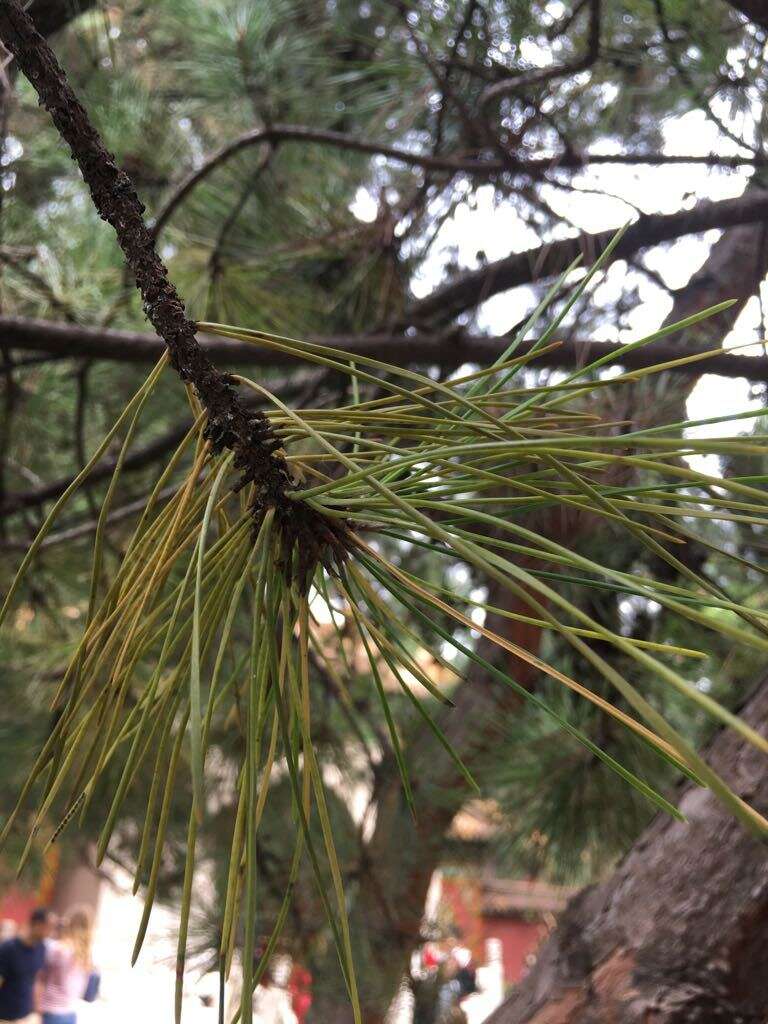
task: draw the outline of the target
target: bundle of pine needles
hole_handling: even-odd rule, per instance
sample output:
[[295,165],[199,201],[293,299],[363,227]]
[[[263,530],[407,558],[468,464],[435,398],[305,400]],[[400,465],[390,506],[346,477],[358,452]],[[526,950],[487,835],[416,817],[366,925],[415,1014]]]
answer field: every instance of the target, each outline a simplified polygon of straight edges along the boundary
[[[642,694],[595,649],[612,648],[765,751],[768,742],[671,667],[669,654],[696,657],[697,652],[613,633],[562,594],[559,584],[607,587],[661,604],[667,611],[743,644],[768,651],[768,612],[736,603],[674,556],[675,545],[691,536],[696,519],[768,525],[762,480],[709,477],[687,465],[685,456],[713,453],[766,457],[768,437],[685,438],[685,424],[622,433],[590,411],[601,389],[622,387],[671,364],[607,379],[599,374],[610,355],[545,386],[525,386],[521,371],[552,345],[556,328],[601,264],[597,264],[532,352],[517,357],[516,348],[550,303],[552,291],[493,366],[443,382],[369,358],[259,332],[207,323],[204,330],[287,353],[351,378],[353,401],[337,409],[290,409],[258,382],[238,378],[263,404],[292,479],[287,508],[268,503],[253,485],[240,488],[231,453],[217,453],[205,436],[205,414],[190,391],[195,422],[159,477],[113,578],[104,579],[102,551],[109,510],[142,409],[166,366],[161,360],[67,492],[59,499],[25,558],[0,614],[4,619],[41,543],[68,499],[80,487],[115,436],[124,440],[97,527],[87,623],[53,703],[59,717],[2,832],[6,837],[30,794],[42,791],[28,850],[41,831],[53,843],[69,821],[87,810],[108,767],[123,766],[105,814],[97,855],[103,858],[140,765],[154,764],[145,822],[136,853],[136,881],[148,877],[144,912],[133,956],[139,955],[155,897],[175,782],[187,762],[193,779],[178,950],[177,1016],[180,1012],[198,834],[207,814],[206,761],[212,726],[238,708],[243,747],[225,902],[221,910],[220,968],[226,977],[242,933],[243,1022],[251,1022],[251,994],[278,942],[303,856],[311,862],[357,1020],[359,1004],[344,892],[312,730],[311,649],[325,659],[320,622],[338,627],[340,612],[365,652],[410,806],[413,802],[406,761],[381,675],[395,680],[468,783],[475,784],[429,712],[430,701],[412,691],[415,680],[440,704],[451,703],[413,655],[418,646],[456,680],[473,663],[540,709],[658,807],[679,817],[677,808],[542,701],[456,636],[472,629],[602,709],[681,771],[711,789],[747,827],[764,834],[768,823],[735,794]],[[479,622],[472,609],[497,610],[482,601],[469,602],[393,563],[384,551],[403,541],[427,549],[437,559],[458,561],[510,591],[529,611],[506,615],[557,633],[611,685],[626,711]],[[687,585],[667,583],[600,564],[532,529],[530,512],[561,508],[583,510],[617,527],[674,567]],[[255,968],[257,900],[256,837],[275,772],[290,777],[296,824],[288,890],[269,942]],[[233,623],[245,613],[250,621],[250,646],[232,660]],[[425,640],[419,628],[460,652],[456,661]],[[308,824],[316,814],[324,846],[318,850]],[[47,822],[62,802],[66,813],[54,829]],[[375,385],[377,397],[360,400],[360,385]],[[676,326],[686,328],[722,305]],[[633,344],[648,345],[671,327]]]

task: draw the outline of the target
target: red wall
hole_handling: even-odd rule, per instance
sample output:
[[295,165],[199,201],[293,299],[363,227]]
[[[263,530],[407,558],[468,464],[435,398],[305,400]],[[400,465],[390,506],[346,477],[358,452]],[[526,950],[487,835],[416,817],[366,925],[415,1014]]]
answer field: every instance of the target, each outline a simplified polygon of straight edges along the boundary
[[460,877],[444,877],[442,881],[442,899],[450,908],[453,923],[459,931],[461,943],[470,949],[475,962],[482,962],[485,956],[484,945],[485,936],[482,919],[482,893],[478,879]]
[[20,925],[26,923],[30,913],[37,903],[33,893],[13,887],[0,892],[0,919],[11,919]]
[[535,952],[548,929],[542,922],[534,922],[518,918],[493,916],[481,918],[484,938],[496,938],[501,941],[505,984],[509,985],[518,982],[527,972],[526,956]]
[[461,933],[461,942],[470,949],[476,964],[485,962],[485,941],[490,938],[501,939],[505,984],[510,985],[520,980],[527,970],[526,956],[535,952],[547,930],[544,922],[512,916],[483,916],[482,911],[482,892],[479,880],[460,876],[450,876],[443,879],[442,899],[449,905],[454,923]]

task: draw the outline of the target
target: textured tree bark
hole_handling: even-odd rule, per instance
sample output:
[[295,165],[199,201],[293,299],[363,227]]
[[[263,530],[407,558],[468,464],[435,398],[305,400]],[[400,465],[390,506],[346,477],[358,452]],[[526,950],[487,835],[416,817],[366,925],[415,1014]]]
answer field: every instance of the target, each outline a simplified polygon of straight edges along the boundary
[[310,565],[332,553],[344,558],[348,528],[342,521],[323,515],[304,502],[291,499],[288,492],[294,483],[278,437],[264,412],[247,408],[237,392],[234,378],[218,370],[196,340],[196,324],[190,320],[143,219],[144,208],[128,175],[120,168],[91,123],[85,109],[73,91],[54,53],[17,0],[0,0],[0,38],[30,82],[80,170],[99,216],[111,225],[142,298],[145,314],[166,346],[171,364],[181,379],[193,386],[208,416],[204,434],[214,454],[229,448],[234,454],[233,466],[241,473],[238,489],[253,484],[250,508],[256,520],[268,508],[272,508],[286,551],[299,550],[297,577],[300,586],[306,586]]
[[[709,792],[689,784],[680,792],[679,805],[688,818],[687,825],[659,815],[606,883],[585,890],[570,903],[532,971],[507,1002],[489,1019],[488,1024],[693,1024],[723,1021],[729,1024],[763,1024],[768,1017],[768,858],[766,848],[734,821]],[[715,737],[707,759],[739,793],[764,813],[768,808],[768,778],[763,755],[728,730]],[[768,677],[748,703],[742,717],[762,733],[768,728]]]
[[[707,257],[685,285],[674,293],[673,306],[664,322],[664,326],[672,325],[706,308],[727,300],[735,300],[732,306],[682,332],[672,336],[669,344],[676,347],[679,357],[705,347],[712,349],[722,345],[723,340],[731,330],[750,297],[756,294],[768,271],[768,229],[764,221],[730,228],[712,246]],[[645,380],[626,393],[629,403],[623,414],[639,426],[679,422],[686,418],[686,402],[696,383],[695,377],[682,378],[669,372]],[[701,367],[702,372],[720,373],[718,364],[730,357],[724,352],[710,368]],[[747,200],[753,191],[749,186],[741,198]]]
[[[701,310],[726,300],[737,300],[735,305],[700,323],[672,340],[680,346],[680,341],[684,342],[686,352],[693,350],[691,346],[713,346],[721,343],[725,335],[730,331],[748,299],[757,292],[768,271],[768,222],[760,221],[730,228],[713,244],[706,260],[685,285],[674,293],[674,305],[664,324],[677,322]],[[747,199],[755,191],[748,187],[743,198]]]

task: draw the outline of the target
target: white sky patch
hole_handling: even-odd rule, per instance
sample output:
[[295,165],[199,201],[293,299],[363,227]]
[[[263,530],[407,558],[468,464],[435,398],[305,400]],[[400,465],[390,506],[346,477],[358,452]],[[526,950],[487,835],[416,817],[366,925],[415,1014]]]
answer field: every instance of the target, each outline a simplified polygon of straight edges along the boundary
[[[724,341],[723,347],[730,350],[738,349],[740,354],[751,355],[766,355],[765,331],[761,322],[760,299],[755,295],[748,300],[731,332]],[[768,289],[763,281],[760,290],[764,305],[768,311]]]
[[[492,186],[481,186],[474,194],[472,203],[463,203],[438,233],[438,242],[413,286],[417,297],[426,295],[443,281],[445,264],[450,260],[464,269],[475,269],[484,263],[535,247],[541,242],[535,231],[525,224],[510,204],[495,202]],[[748,168],[726,171],[691,164],[661,167],[589,166],[573,182],[580,187],[620,194],[645,213],[669,213],[694,207],[699,200],[735,198],[743,193],[751,172]],[[578,229],[590,233],[617,228],[637,216],[625,202],[605,196],[568,192],[547,186],[546,200]],[[692,420],[734,414],[759,407],[761,402],[752,395],[748,380],[706,374],[701,377],[688,400],[688,413]],[[722,136],[715,125],[699,110],[664,123],[664,153],[682,155],[735,154],[741,147]],[[684,287],[721,233],[713,229],[701,235],[686,236],[667,246],[651,249],[642,256],[673,290]],[[629,317],[630,330],[618,331],[608,322],[595,333],[595,340],[630,341],[654,332],[671,310],[672,298],[645,276],[634,274],[641,301]],[[480,329],[502,335],[521,320],[533,303],[533,289],[520,288],[493,297],[482,305],[477,318]],[[738,347],[746,354],[762,354],[759,303],[756,297],[747,304],[724,344],[726,348]],[[600,288],[603,302],[619,295],[629,269],[623,260],[609,267]],[[735,420],[694,429],[690,436],[721,436],[750,429],[751,420]],[[714,475],[721,475],[717,456],[693,456],[690,463]],[[615,152],[615,145],[608,140],[594,151]],[[565,236],[574,232],[565,222],[555,234]],[[729,124],[729,112],[726,107],[716,112]],[[764,298],[768,305],[768,289],[764,289]]]
[[6,138],[4,147],[2,149],[2,155],[0,158],[0,165],[6,166],[18,159],[24,154],[24,148],[19,139],[14,136],[9,134]]
[[525,64],[535,68],[546,68],[552,65],[553,61],[553,52],[551,47],[545,47],[540,45],[532,38],[525,37],[519,41],[518,51],[521,59]]
[[359,220],[366,223],[372,223],[376,218],[378,210],[378,205],[376,199],[368,189],[361,186],[358,189],[354,199],[350,206],[351,213]]
[[474,606],[470,612],[470,618],[475,624],[481,627],[485,625],[486,616],[487,614],[485,608]]
[[[550,185],[541,189],[547,201],[564,220],[552,230],[552,238],[572,236],[574,228],[587,233],[616,229],[637,218],[637,212],[665,214],[692,208],[700,201],[734,198],[742,194],[752,173],[749,167],[726,170],[691,164],[660,166],[589,165],[571,180],[579,189],[604,191],[614,196],[566,191]],[[446,271],[472,270],[509,255],[537,247],[542,242],[536,231],[526,224],[510,203],[497,200],[492,185],[483,185],[471,192],[439,230],[434,246],[411,282],[415,298],[426,296],[445,281]],[[669,313],[673,298],[648,278],[619,260],[607,270],[595,299],[608,304],[620,295],[630,272],[639,294],[639,303],[627,318],[629,327],[620,331],[608,321],[593,333],[594,340],[628,342],[653,333]],[[662,126],[663,152],[670,155],[728,155],[747,152],[734,141],[724,137],[703,111],[693,111],[681,117],[667,119]],[[673,289],[682,288],[701,265],[721,232],[712,230],[699,235],[689,235],[638,255]],[[705,374],[698,381],[688,401],[688,415],[693,419],[732,415],[761,406],[748,380]],[[478,308],[476,319],[480,330],[499,335],[510,331],[532,309],[536,294],[533,288],[522,287],[491,297]],[[763,355],[760,304],[756,297],[748,302],[723,347],[738,348],[744,354]],[[360,187],[350,209],[360,221],[372,222],[378,214],[378,202],[372,190]],[[692,430],[690,436],[709,437],[749,431],[751,420],[732,420]],[[727,103],[714,103],[713,110],[737,134],[748,129],[753,110],[735,120]],[[545,66],[552,56],[525,42],[526,51],[520,55],[533,66]],[[717,456],[694,456],[688,461],[714,475],[720,475]],[[608,138],[592,148],[593,152],[615,153],[618,143]],[[768,309],[768,286],[760,289]]]
[[[695,420],[740,413],[761,408],[764,403],[760,398],[750,397],[750,384],[745,378],[726,378],[706,373],[700,379],[686,404],[689,417]],[[731,420],[689,428],[685,436],[697,438],[717,437],[748,431],[752,423],[751,419]],[[687,460],[691,467],[714,476],[721,475],[718,455],[691,455]]]
[[470,579],[469,571],[465,565],[460,563],[450,565],[447,570],[447,574],[451,585],[455,587],[460,586],[466,586]]
[[318,623],[322,625],[331,625],[335,619],[336,626],[340,628],[344,626],[345,620],[344,616],[341,612],[331,609],[319,591],[315,587],[311,587],[309,594],[309,608],[312,614]]

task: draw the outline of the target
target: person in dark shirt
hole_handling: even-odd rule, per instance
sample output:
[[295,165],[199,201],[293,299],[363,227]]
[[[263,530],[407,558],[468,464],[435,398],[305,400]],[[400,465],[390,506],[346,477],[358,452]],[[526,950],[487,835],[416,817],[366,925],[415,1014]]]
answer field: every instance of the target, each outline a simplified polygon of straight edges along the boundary
[[34,1012],[34,986],[37,975],[45,963],[45,941],[51,930],[52,920],[49,910],[38,908],[32,912],[25,935],[8,940],[0,944],[0,1021],[22,1021]]

